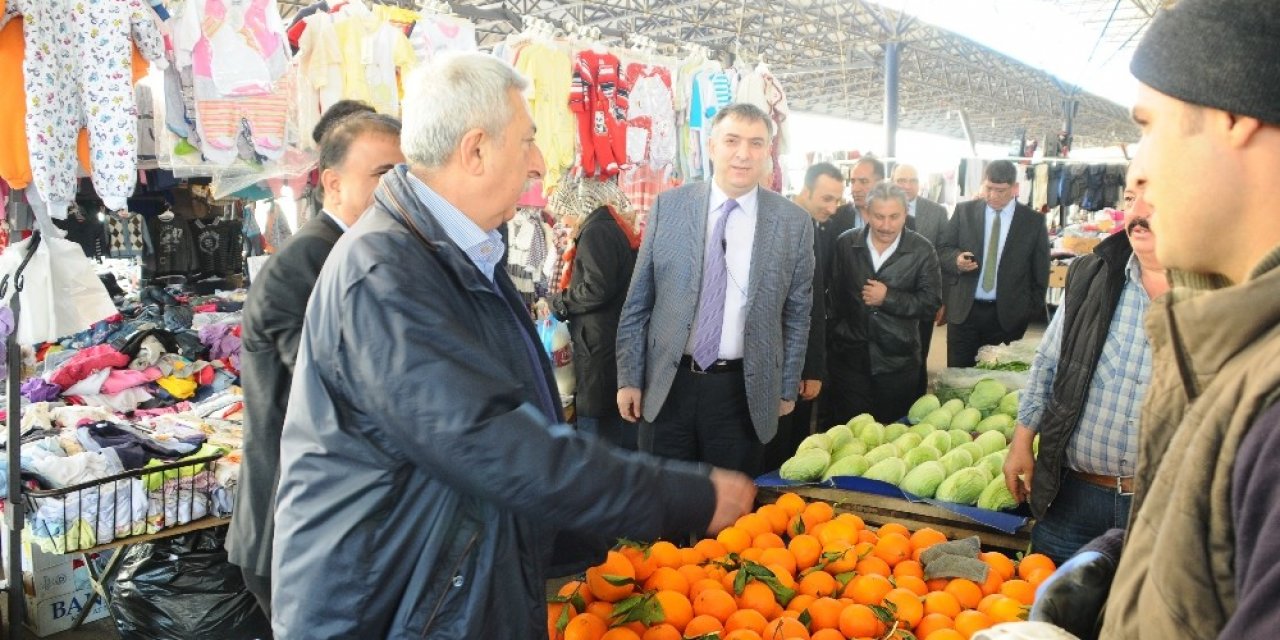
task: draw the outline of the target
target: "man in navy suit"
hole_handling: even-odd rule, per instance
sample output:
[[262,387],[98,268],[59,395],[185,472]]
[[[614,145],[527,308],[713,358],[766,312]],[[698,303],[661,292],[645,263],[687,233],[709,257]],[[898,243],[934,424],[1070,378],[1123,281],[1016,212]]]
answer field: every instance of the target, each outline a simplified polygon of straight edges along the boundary
[[625,420],[642,420],[641,447],[666,457],[702,461],[752,474],[760,471],[763,445],[775,437],[779,417],[793,412],[799,391],[809,333],[814,267],[813,224],[803,209],[779,195],[758,187],[769,157],[773,123],[765,113],[753,105],[735,104],[720,111],[714,120],[709,149],[714,166],[713,181],[686,185],[658,196],[652,211],[618,329],[619,409]]

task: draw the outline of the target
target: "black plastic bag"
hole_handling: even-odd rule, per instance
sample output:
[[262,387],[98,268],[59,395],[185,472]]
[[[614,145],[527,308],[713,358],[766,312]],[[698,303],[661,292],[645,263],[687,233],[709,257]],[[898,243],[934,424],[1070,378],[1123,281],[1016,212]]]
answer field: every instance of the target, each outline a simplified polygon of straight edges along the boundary
[[271,638],[269,622],[244,584],[240,568],[228,562],[224,544],[227,530],[225,526],[133,546],[123,560],[118,579],[113,587],[111,610],[122,640],[242,640]]

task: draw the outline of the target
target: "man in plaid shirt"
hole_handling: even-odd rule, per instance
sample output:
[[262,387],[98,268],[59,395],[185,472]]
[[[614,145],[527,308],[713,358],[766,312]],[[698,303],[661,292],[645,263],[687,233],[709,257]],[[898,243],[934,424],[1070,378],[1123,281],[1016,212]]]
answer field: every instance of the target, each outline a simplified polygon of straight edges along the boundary
[[[1028,500],[1037,521],[1032,533],[1032,550],[1046,554],[1061,564],[1083,546],[1110,529],[1126,527],[1132,498],[1132,480],[1138,453],[1139,414],[1151,373],[1152,350],[1142,324],[1150,302],[1168,290],[1166,275],[1155,256],[1155,239],[1147,220],[1152,211],[1142,198],[1143,184],[1126,185],[1124,231],[1102,241],[1092,254],[1076,259],[1068,274],[1064,303],[1050,323],[1031,367],[1029,384],[1022,397],[1016,432],[1004,468],[1005,481],[1017,500]],[[1033,439],[1040,436],[1039,457],[1033,456]]]

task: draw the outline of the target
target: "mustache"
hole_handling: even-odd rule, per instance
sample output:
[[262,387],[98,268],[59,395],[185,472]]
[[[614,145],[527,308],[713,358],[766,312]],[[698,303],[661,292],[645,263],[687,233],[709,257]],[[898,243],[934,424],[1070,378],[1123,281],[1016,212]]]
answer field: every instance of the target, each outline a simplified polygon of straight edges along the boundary
[[1126,227],[1126,232],[1131,233],[1136,228],[1140,227],[1145,229],[1149,232],[1152,231],[1148,218],[1143,217],[1133,219]]

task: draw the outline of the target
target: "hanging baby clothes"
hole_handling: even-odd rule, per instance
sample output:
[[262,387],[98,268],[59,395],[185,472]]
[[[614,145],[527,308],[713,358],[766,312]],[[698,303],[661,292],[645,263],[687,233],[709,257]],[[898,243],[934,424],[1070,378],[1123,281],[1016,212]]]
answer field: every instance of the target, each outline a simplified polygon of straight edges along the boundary
[[371,8],[375,17],[388,23],[402,32],[407,36],[409,35],[420,18],[419,12],[405,8],[378,4]]
[[708,146],[715,115],[724,107],[732,103],[733,98],[732,85],[729,77],[720,67],[718,63],[710,63],[694,76],[690,99],[689,124],[699,148],[698,154],[701,159],[701,175],[709,178],[712,174],[711,160]]
[[75,160],[77,135],[82,126],[89,129],[94,187],[109,210],[123,209],[136,184],[136,110],[131,80],[131,42],[135,42],[148,59],[157,60],[163,56],[163,46],[154,11],[140,0],[9,0],[0,22],[0,27],[19,14],[25,18],[24,39],[26,50],[23,67],[27,97],[26,130],[34,183],[52,211],[65,211],[77,189]]
[[671,85],[671,71],[665,67],[636,63],[627,65],[626,76],[630,88],[628,113],[628,140],[627,151],[628,159],[634,164],[644,164],[653,168],[661,168],[673,164],[676,155],[677,135]]
[[421,15],[409,35],[409,39],[418,60],[424,63],[429,62],[442,52],[453,51],[467,52],[477,50],[477,43],[475,27],[470,21],[449,16],[437,15]]
[[536,41],[520,49],[514,65],[531,83],[528,100],[533,120],[536,126],[535,141],[543,155],[546,168],[543,179],[543,193],[548,194],[558,185],[563,175],[574,164],[576,135],[574,113],[568,108],[572,76],[572,62],[568,52]]
[[335,30],[342,58],[343,94],[346,98],[363,101],[374,107],[378,112],[397,117],[400,115],[399,88],[397,82],[397,71],[406,72],[416,64],[416,55],[405,34],[388,23],[371,16],[366,17],[352,16],[335,21]]
[[629,88],[620,72],[618,58],[610,53],[588,49],[577,54],[574,59],[573,80],[569,102],[570,107],[577,115],[579,126],[579,142],[582,149],[581,164],[584,176],[605,178],[617,175],[627,160],[626,112],[628,107]]
[[116,214],[108,214],[106,223],[109,255],[114,258],[132,258],[142,256],[144,252],[146,239],[146,231],[144,219],[141,214],[127,211],[123,211],[124,217]]
[[771,178],[771,189],[780,193],[783,188],[783,173],[780,157],[788,152],[790,140],[790,126],[788,120],[790,112],[785,93],[782,88],[781,84],[762,62],[754,72],[762,81],[766,105],[765,111],[770,117],[774,124],[773,128],[774,134],[771,152],[773,170]]
[[328,13],[320,12],[311,15],[305,21],[307,27],[299,40],[297,63],[297,119],[300,143],[303,149],[314,149],[316,144],[311,135],[323,112],[343,97],[342,57],[332,17]]
[[197,259],[195,245],[188,225],[185,220],[175,217],[171,220],[165,221],[158,217],[148,221],[146,228],[150,236],[150,245],[153,249],[153,254],[147,262],[144,277],[154,277],[180,275],[185,276],[195,272],[197,265]]
[[191,65],[196,118],[201,152],[214,164],[229,165],[239,157],[250,163],[279,159],[285,150],[286,122],[292,98],[292,77],[284,73],[289,58],[283,28],[275,0],[194,0],[184,6],[174,33],[179,67]]

